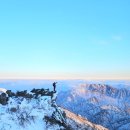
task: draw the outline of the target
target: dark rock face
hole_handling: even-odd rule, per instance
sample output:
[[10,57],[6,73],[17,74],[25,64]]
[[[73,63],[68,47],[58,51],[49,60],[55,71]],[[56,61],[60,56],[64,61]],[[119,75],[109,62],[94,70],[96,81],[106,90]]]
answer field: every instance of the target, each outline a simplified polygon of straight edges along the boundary
[[17,108],[13,107],[11,108],[10,109],[11,112],[16,112],[17,110]]
[[22,91],[17,91],[15,95],[17,97],[32,98],[33,96],[34,95],[27,93],[27,90],[26,90]]
[[5,93],[2,93],[0,96],[0,104],[5,105],[7,104],[8,98],[7,98]]
[[7,90],[6,93],[7,93],[9,97],[15,96],[15,92],[14,94],[11,90]]
[[32,93],[34,93],[36,99],[38,96],[38,95],[45,96],[51,96],[52,97],[54,92],[53,91],[49,91],[49,89],[37,89],[33,88],[35,89],[31,90]]

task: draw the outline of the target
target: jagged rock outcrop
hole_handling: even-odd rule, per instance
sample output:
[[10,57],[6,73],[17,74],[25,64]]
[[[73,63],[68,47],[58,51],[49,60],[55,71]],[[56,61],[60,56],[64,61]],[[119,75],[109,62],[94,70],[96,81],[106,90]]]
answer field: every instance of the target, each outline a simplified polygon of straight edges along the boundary
[[7,94],[6,93],[7,90],[3,88],[0,88],[0,104],[5,105],[7,104],[8,98]]
[[115,88],[111,86],[102,84],[88,84],[90,85],[86,84],[86,88],[89,88],[87,89],[93,92],[98,92],[105,95],[116,98],[120,99],[125,98],[126,98],[130,97],[130,91],[124,88],[120,89]]
[[5,105],[7,104],[8,98],[8,96],[7,98],[5,93],[1,93],[0,96],[0,104]]

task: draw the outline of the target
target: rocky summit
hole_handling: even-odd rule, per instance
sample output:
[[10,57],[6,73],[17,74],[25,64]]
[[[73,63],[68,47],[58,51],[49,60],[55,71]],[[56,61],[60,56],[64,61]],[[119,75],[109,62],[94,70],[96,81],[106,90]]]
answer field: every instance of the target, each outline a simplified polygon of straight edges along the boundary
[[58,106],[56,103],[57,93],[52,91],[49,91],[49,89],[33,89],[30,91],[25,90],[21,91],[13,92],[11,90],[1,91],[4,89],[0,89],[1,90],[0,101],[0,130],[50,130],[107,130],[106,128],[96,124],[92,123],[84,118]]

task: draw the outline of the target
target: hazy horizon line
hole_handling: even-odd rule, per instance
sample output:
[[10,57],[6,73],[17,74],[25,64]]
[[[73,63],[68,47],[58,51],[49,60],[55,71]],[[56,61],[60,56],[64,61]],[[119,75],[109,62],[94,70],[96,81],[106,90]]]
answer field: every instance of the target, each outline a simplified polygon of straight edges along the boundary
[[93,80],[127,80],[125,81],[130,80],[130,78],[126,79],[128,78],[0,78],[0,80],[90,80],[88,81]]

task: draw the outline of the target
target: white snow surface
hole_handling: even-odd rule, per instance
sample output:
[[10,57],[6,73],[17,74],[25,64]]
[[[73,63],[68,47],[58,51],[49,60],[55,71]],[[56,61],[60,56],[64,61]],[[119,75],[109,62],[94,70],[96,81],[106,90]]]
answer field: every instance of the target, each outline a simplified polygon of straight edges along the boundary
[[[51,106],[51,98],[46,96],[41,96],[37,99],[30,99],[28,100],[24,98],[10,98],[7,105],[4,106],[0,104],[0,130],[59,130],[60,128],[60,126],[58,125],[51,125],[49,128],[46,124],[45,120],[43,119],[45,115],[46,116],[51,116],[54,111],[55,111],[54,107]],[[13,108],[14,110],[16,112],[13,112]]]
[[[100,125],[95,124],[90,122],[86,119],[82,117],[79,115],[77,115],[73,113],[72,112],[67,110],[63,108],[60,108],[65,111],[66,115],[68,118],[67,119],[67,123],[70,124],[76,124],[74,123],[79,124],[83,124],[79,126],[81,127],[80,128],[74,127],[72,128],[75,130],[80,129],[81,130],[85,130],[85,129],[87,125],[87,130],[92,130],[92,127],[94,129],[95,128],[97,130],[108,130],[108,129]],[[71,125],[74,126],[78,126],[76,125]]]
[[7,90],[4,88],[0,88],[0,93],[6,93]]

